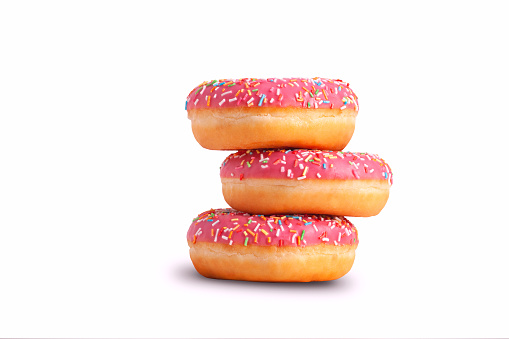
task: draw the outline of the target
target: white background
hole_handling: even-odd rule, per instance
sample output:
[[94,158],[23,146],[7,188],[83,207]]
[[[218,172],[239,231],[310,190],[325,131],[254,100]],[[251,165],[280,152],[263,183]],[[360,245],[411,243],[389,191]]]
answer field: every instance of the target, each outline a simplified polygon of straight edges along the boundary
[[[505,2],[407,2],[260,1],[165,1],[0,2],[0,337],[507,337],[509,232],[508,227],[508,128],[509,66],[507,6]],[[197,275],[190,261],[185,235],[193,217],[206,209],[224,207],[219,178],[219,165],[229,152],[203,150],[195,141],[183,106],[188,92],[202,81],[230,77],[288,77],[292,76],[339,78],[349,82],[359,98],[360,106],[355,135],[345,150],[377,153],[391,165],[395,174],[390,198],[383,212],[373,218],[350,218],[359,230],[360,242],[354,267],[343,279],[330,282],[299,284],[275,284],[210,280]]]

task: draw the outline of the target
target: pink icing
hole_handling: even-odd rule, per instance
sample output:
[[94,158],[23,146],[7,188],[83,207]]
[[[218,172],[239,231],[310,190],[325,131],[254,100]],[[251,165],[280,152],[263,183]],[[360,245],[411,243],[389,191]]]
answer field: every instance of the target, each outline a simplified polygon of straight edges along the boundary
[[371,180],[387,180],[392,186],[392,172],[388,164],[376,154],[334,151],[306,150],[299,149],[295,150],[282,150],[242,150],[228,156],[221,165],[220,174],[221,178],[237,178],[241,180],[245,178],[269,178],[301,180],[308,179]]
[[215,81],[205,82],[194,88],[188,96],[186,102],[186,109],[214,108],[253,107],[290,107],[352,109],[358,112],[358,102],[357,97],[349,87],[349,84],[337,79],[315,78],[276,78],[262,79],[246,78],[244,79],[226,79]]
[[253,215],[231,209],[214,209],[202,213],[194,219],[187,233],[187,240],[194,242],[204,242],[250,246],[254,245],[263,246],[302,246],[323,244],[334,245],[345,245],[358,243],[358,236],[356,228],[346,218],[339,216],[317,215],[275,215],[271,216]]

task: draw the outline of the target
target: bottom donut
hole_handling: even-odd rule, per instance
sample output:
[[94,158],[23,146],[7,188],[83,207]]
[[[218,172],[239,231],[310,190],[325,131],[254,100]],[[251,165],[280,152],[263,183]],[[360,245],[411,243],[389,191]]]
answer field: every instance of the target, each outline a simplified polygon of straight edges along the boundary
[[187,235],[191,259],[196,270],[205,277],[220,279],[273,282],[297,282],[324,281],[337,279],[349,272],[353,264],[358,243],[357,229],[344,217],[320,215],[253,215],[230,209],[215,209],[203,213],[193,220]]

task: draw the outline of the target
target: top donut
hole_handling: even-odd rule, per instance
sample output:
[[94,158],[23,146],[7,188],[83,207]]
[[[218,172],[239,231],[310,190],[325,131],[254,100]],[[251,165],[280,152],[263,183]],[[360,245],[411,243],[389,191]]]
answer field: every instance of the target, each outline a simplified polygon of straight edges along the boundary
[[358,99],[347,83],[338,79],[316,78],[245,78],[241,79],[223,79],[204,82],[194,88],[187,97],[186,107],[195,137],[202,146],[209,149],[230,150],[261,148],[277,148],[282,147],[342,150],[350,140],[354,130],[356,117],[358,110]]

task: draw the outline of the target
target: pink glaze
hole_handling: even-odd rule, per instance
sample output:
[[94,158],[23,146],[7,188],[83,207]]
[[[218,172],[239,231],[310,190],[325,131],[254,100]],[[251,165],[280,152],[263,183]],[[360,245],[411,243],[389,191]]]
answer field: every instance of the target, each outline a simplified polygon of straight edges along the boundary
[[358,243],[358,236],[356,228],[345,218],[340,216],[314,215],[274,215],[270,216],[254,215],[230,209],[213,209],[202,213],[194,219],[188,231],[187,236],[187,241],[218,243],[231,245],[260,246],[302,246],[323,244],[334,245],[349,245]]
[[357,97],[349,87],[349,84],[337,79],[315,78],[285,78],[279,79],[275,78],[263,79],[246,78],[244,79],[225,79],[216,81],[204,82],[191,91],[186,100],[186,109],[249,107],[290,107],[352,109],[358,112],[358,102]]
[[392,186],[392,172],[388,164],[376,154],[334,151],[306,150],[301,149],[293,150],[282,150],[242,150],[228,156],[221,166],[220,173],[221,178],[237,178],[241,180],[249,178],[270,178],[296,180],[312,179],[347,180],[387,180]]

